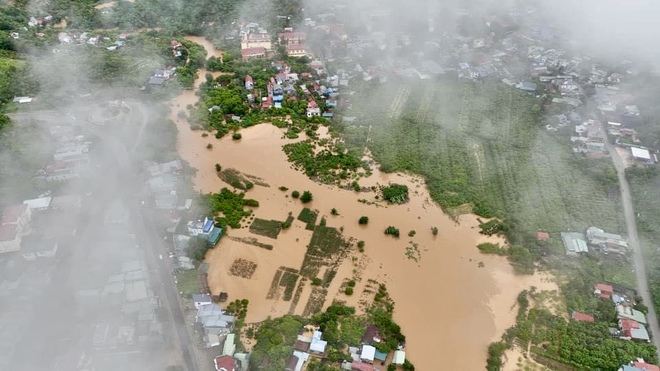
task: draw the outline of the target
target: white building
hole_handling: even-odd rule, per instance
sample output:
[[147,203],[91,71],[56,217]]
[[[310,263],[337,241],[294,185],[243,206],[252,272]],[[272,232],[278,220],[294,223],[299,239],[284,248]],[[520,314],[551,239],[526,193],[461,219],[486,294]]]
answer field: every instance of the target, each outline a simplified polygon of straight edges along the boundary
[[200,307],[204,305],[208,305],[212,304],[211,295],[207,294],[193,294],[192,297],[195,308],[199,310]]
[[375,357],[376,349],[376,348],[370,345],[369,345],[364,344],[362,348],[360,355],[360,360],[363,362],[369,363],[373,363]]
[[48,209],[51,203],[52,197],[40,197],[40,198],[25,200],[23,202],[29,209],[34,210],[42,211]]

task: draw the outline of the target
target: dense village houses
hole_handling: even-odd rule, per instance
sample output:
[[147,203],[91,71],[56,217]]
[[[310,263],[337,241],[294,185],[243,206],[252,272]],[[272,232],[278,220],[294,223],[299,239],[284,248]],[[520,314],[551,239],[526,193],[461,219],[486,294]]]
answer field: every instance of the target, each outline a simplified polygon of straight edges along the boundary
[[266,33],[248,33],[243,36],[241,40],[241,50],[255,48],[262,48],[266,51],[271,51],[272,47],[271,36]]
[[278,34],[278,42],[281,44],[297,44],[304,43],[306,40],[306,33],[304,32],[284,32]]

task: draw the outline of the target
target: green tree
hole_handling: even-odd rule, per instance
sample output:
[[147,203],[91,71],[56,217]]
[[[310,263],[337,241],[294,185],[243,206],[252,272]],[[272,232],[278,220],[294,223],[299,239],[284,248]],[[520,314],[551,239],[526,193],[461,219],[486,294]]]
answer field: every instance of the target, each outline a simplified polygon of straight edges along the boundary
[[360,216],[359,223],[361,225],[367,225],[369,221],[369,218],[366,216],[362,216],[361,218]]
[[312,201],[313,197],[311,192],[309,191],[304,191],[300,199],[302,203],[308,203]]

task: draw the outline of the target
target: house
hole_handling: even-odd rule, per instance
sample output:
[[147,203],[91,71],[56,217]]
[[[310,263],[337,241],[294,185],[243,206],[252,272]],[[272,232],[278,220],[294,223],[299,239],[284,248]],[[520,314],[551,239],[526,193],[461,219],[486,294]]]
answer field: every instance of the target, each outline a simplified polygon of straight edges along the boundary
[[296,368],[299,358],[296,356],[292,354],[288,359],[286,363],[285,364],[285,371],[297,371]]
[[650,153],[649,150],[643,148],[635,147],[631,147],[631,152],[634,159],[635,160],[644,163],[652,164],[654,162]]
[[81,208],[82,204],[82,197],[78,194],[68,194],[70,195],[55,196],[51,199],[50,208],[54,210],[69,209],[77,209]]
[[309,358],[310,355],[307,353],[298,351],[294,351],[292,356],[297,358],[297,362],[293,369],[295,371],[300,371],[302,370],[305,363]]
[[202,237],[207,239],[212,246],[215,246],[219,240],[222,234],[222,228],[215,226],[213,220],[209,218],[204,216],[200,216],[197,220],[193,221],[189,221],[187,224],[188,231],[191,236],[197,236]]
[[642,359],[638,359],[637,361],[632,362],[632,365],[637,368],[642,370],[649,371],[660,371],[660,367],[659,366],[647,363]]
[[165,77],[157,76],[153,76],[148,80],[148,84],[151,86],[162,86],[166,84],[167,80]]
[[360,353],[360,360],[364,362],[371,363],[369,364],[373,363],[375,357],[376,349],[374,346],[368,345],[364,344],[366,345],[363,345]]
[[233,357],[231,356],[219,356],[214,359],[214,363],[216,371],[237,371],[235,367],[235,361]]
[[647,322],[645,315],[641,312],[630,307],[623,305],[616,305],[617,317],[619,319],[630,319],[637,322],[641,324],[646,324]]
[[306,110],[307,117],[320,116],[321,113],[319,108],[316,102],[313,98],[310,98]]
[[26,204],[15,204],[17,205],[8,206],[1,210],[1,214],[0,221],[2,225],[12,225],[16,226],[19,234],[25,235],[29,234],[30,230],[30,226],[32,211]]
[[396,365],[403,365],[405,362],[405,351],[401,350],[398,350],[394,352],[392,363]]
[[241,40],[241,50],[247,49],[260,48],[264,49],[264,52],[272,50],[272,44],[270,35],[267,33],[255,33],[250,33],[244,34]]
[[226,336],[225,341],[223,347],[222,355],[227,356],[233,356],[236,350],[235,338],[235,334],[231,333]]
[[243,61],[247,61],[254,58],[265,58],[266,54],[266,49],[262,47],[254,47],[250,48],[242,49],[241,52],[242,59]]
[[628,245],[627,240],[620,235],[605,232],[601,229],[596,227],[591,227],[587,229],[586,234],[589,244],[596,246],[604,245],[608,247],[621,247],[627,249]]
[[542,232],[540,231],[536,233],[536,237],[537,241],[544,241],[549,239],[550,238],[549,233],[546,232]]
[[248,74],[245,78],[245,89],[250,90],[254,89],[253,88],[254,83],[253,78],[249,75]]
[[307,51],[308,49],[306,44],[290,44],[286,46],[286,52],[287,56],[292,57],[302,57],[307,55]]
[[570,232],[562,232],[561,237],[565,247],[567,255],[576,256],[580,253],[585,253],[589,251],[588,249],[586,240],[584,234],[580,233]]
[[325,354],[327,343],[325,340],[322,340],[322,332],[318,331],[314,331],[312,339],[310,345],[309,349],[310,353],[314,354],[321,355]]
[[528,92],[536,92],[537,88],[537,86],[535,83],[529,82],[521,82],[516,85],[516,88]]
[[198,309],[202,306],[212,304],[211,295],[209,294],[193,294],[192,297],[195,308]]
[[612,295],[614,291],[613,290],[613,286],[600,283],[595,285],[594,290],[594,294],[600,297],[601,298],[607,299],[611,298]]
[[28,208],[32,210],[43,211],[48,209],[51,203],[52,197],[40,197],[40,198],[25,200],[24,199],[23,204],[27,205]]
[[354,361],[351,364],[351,370],[354,371],[375,371],[375,367],[373,365],[366,363]]
[[50,240],[44,240],[40,237],[32,236],[28,236],[22,239],[21,246],[21,253],[24,259],[31,261],[35,260],[38,258],[45,258],[54,257],[58,249],[58,245],[57,242]]
[[13,103],[24,104],[28,104],[32,102],[34,98],[30,97],[14,97],[13,102]]
[[0,253],[14,252],[20,250],[21,246],[22,236],[18,229],[17,225],[8,224],[6,225],[0,225]]
[[385,360],[386,361],[388,353],[382,352],[377,349],[376,350],[374,357],[375,360],[381,361],[381,364],[384,364]]
[[576,321],[589,322],[593,322],[595,321],[593,316],[581,312],[575,311],[572,312],[571,318]]
[[306,39],[306,33],[304,32],[286,32],[282,33],[278,33],[278,42],[281,44],[285,43],[288,44],[296,44],[303,43]]
[[297,339],[294,344],[294,350],[302,352],[308,352],[311,344],[311,338],[300,335],[299,335]]

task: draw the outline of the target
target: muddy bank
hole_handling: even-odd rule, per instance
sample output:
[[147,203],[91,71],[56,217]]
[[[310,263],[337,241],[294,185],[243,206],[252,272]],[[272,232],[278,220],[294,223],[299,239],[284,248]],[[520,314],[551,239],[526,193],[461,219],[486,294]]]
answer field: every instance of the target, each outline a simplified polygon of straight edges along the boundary
[[[359,182],[363,187],[394,182],[409,185],[411,201],[404,205],[388,206],[358,202],[359,198],[373,200],[374,194],[369,192],[357,193],[315,183],[290,166],[281,147],[292,140],[283,139],[283,131],[273,126],[264,124],[242,130],[242,139],[237,141],[228,137],[218,140],[211,135],[202,138],[202,131],[191,131],[187,122],[176,117],[176,111],[198,100],[193,91],[186,91],[174,101],[172,117],[179,129],[177,148],[182,158],[198,170],[194,180],[195,188],[203,192],[216,192],[227,186],[215,174],[215,163],[261,179],[247,194],[261,203],[254,213],[257,218],[284,221],[290,211],[295,218],[304,206],[289,196],[292,190],[313,192],[313,201],[306,206],[319,211],[319,218],[326,216],[328,226],[342,228],[344,236],[366,241],[364,254],[354,249],[341,263],[325,297],[312,297],[313,289],[309,281],[301,288],[297,300],[286,300],[275,280],[282,268],[299,269],[312,234],[301,221],[294,221],[291,228],[280,233],[276,240],[250,233],[246,225],[240,229],[231,229],[215,249],[208,254],[210,287],[213,293],[228,292],[230,300],[247,298],[250,302],[247,318],[248,323],[288,313],[303,314],[308,301],[322,300],[324,308],[337,299],[361,308],[361,302],[372,298],[365,288],[373,285],[370,280],[385,284],[395,303],[395,318],[407,336],[407,354],[421,371],[443,368],[478,369],[484,368],[487,346],[515,321],[515,299],[520,291],[532,285],[552,290],[554,285],[541,276],[516,277],[505,258],[480,254],[475,246],[485,239],[478,232],[478,221],[474,215],[462,216],[458,225],[448,217],[431,200],[421,178],[400,174],[383,174],[377,171],[370,177]],[[232,272],[232,267],[238,260],[251,266],[250,274]],[[356,281],[354,294],[348,297],[340,289],[350,278]],[[396,226],[402,233],[398,240],[382,233],[389,226]],[[274,246],[270,250],[244,242],[255,237],[259,243]],[[358,225],[360,216],[369,216],[368,226]],[[431,227],[438,227],[437,237],[432,234]],[[287,193],[279,190],[280,186],[288,187]],[[334,207],[340,215],[330,215]],[[409,231],[415,231],[414,237],[408,237]],[[213,149],[205,148],[211,142]]]

